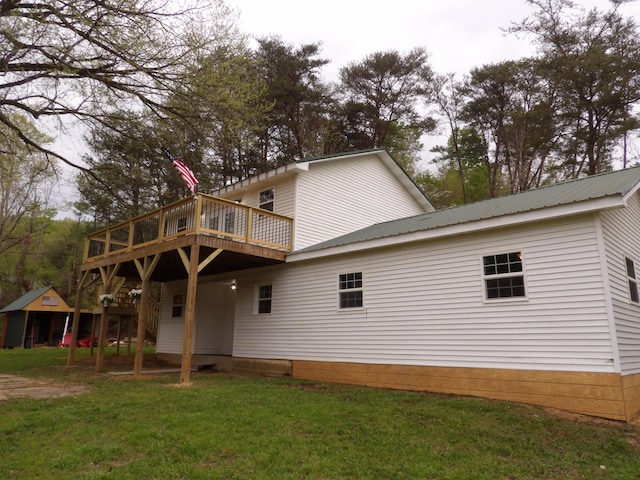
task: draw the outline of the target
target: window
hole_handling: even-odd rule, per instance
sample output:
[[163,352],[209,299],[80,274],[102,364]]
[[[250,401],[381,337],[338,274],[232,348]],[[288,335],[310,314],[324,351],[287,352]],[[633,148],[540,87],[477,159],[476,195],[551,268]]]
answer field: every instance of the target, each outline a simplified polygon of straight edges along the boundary
[[257,287],[257,314],[267,314],[271,313],[272,301],[272,285],[262,285]]
[[186,230],[187,226],[187,217],[181,217],[177,219],[177,230],[178,232]]
[[182,317],[183,307],[183,295],[178,294],[173,296],[172,307],[172,317],[174,318],[178,317]]
[[259,205],[258,203],[259,208],[273,212],[274,210],[274,206],[275,190],[276,189],[272,188],[267,190],[261,191],[259,194]]
[[235,217],[235,213],[233,212],[228,212],[225,214],[224,221],[224,231],[228,233],[234,233]]
[[524,277],[523,273],[522,252],[514,252],[512,253],[484,256],[483,259],[483,273],[487,299],[494,299],[520,297],[525,297]]
[[638,280],[636,276],[635,269],[634,261],[626,257],[625,256],[626,267],[626,271],[628,279],[629,290],[629,294],[631,302],[636,303],[640,303],[640,298],[638,290]]
[[363,279],[362,272],[355,272],[357,273],[340,274],[339,277],[338,287],[339,293],[339,309],[355,308],[359,308],[363,307]]

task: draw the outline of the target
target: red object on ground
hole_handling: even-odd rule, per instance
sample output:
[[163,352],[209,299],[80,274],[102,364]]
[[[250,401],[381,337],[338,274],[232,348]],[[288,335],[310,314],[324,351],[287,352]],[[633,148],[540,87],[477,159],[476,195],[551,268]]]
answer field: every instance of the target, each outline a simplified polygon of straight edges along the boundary
[[[90,348],[91,346],[91,341],[92,341],[91,337],[87,337],[80,339],[77,343],[77,347],[86,348]],[[94,337],[94,342],[98,339]]]
[[[86,338],[79,339],[76,344],[77,347],[86,348],[91,348],[91,337],[84,337]],[[71,340],[72,333],[67,333],[59,343],[59,347],[69,347]],[[94,346],[97,341],[97,337],[94,337]]]
[[68,347],[70,344],[72,333],[66,333],[61,341],[59,341],[59,347]]

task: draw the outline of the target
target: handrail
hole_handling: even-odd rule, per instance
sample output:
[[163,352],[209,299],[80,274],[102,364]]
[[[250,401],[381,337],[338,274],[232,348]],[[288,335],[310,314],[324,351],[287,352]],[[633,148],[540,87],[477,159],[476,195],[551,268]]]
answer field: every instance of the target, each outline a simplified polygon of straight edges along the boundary
[[287,251],[292,249],[292,219],[272,212],[204,194],[198,194],[194,196],[180,200],[156,210],[97,231],[87,236],[84,253],[84,262],[90,261],[184,235],[193,234],[211,235],[244,243]]

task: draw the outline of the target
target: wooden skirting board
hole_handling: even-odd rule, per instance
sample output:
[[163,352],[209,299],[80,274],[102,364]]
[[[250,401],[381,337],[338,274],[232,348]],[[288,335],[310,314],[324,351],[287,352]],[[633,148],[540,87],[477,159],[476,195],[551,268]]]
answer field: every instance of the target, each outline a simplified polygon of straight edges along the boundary
[[640,413],[640,374],[625,376],[614,373],[601,373],[581,372],[439,367],[306,361],[294,360],[293,365],[293,378],[385,388],[465,395],[531,404],[616,420],[629,421]]

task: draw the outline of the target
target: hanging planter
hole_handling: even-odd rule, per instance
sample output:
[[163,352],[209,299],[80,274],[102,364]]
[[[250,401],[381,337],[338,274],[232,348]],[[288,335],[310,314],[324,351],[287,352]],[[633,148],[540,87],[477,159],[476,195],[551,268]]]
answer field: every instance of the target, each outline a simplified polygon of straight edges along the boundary
[[105,293],[107,294],[101,294],[99,298],[104,308],[108,308],[109,306],[115,299],[114,295],[110,293]]
[[128,295],[133,302],[135,304],[139,304],[142,293],[142,289],[131,289],[128,293]]

